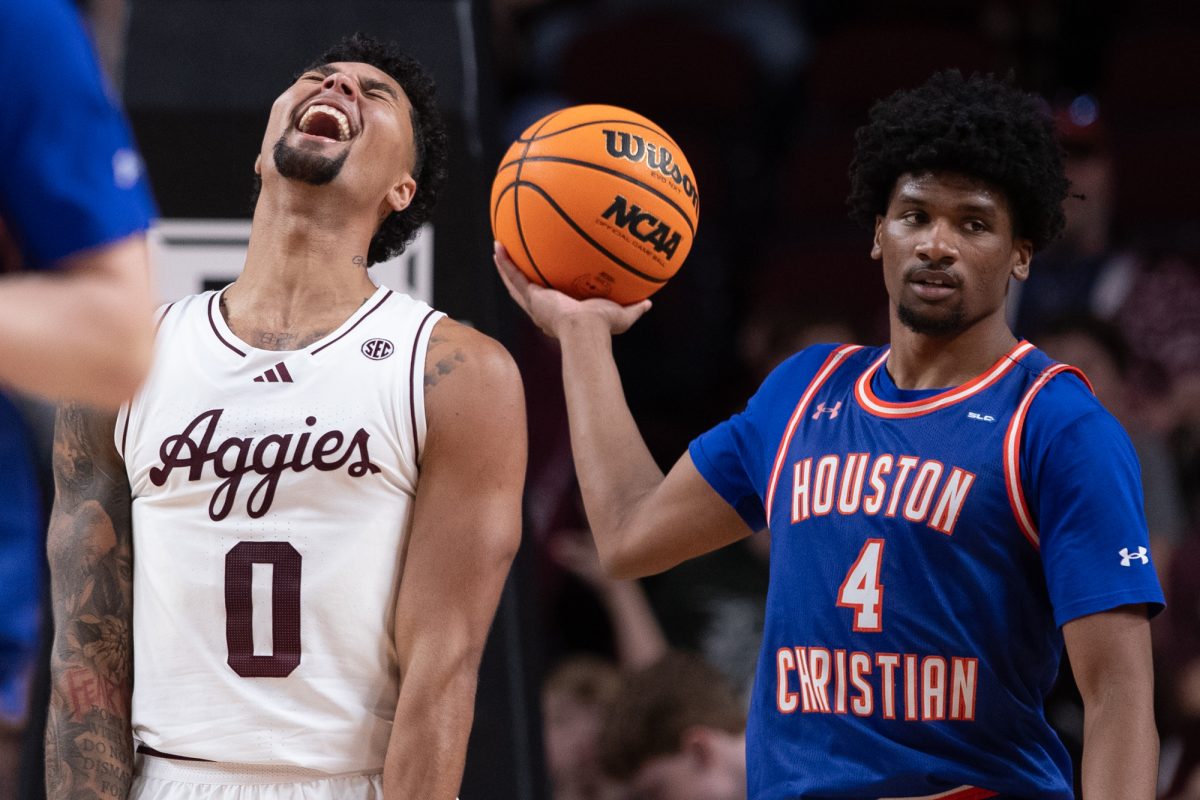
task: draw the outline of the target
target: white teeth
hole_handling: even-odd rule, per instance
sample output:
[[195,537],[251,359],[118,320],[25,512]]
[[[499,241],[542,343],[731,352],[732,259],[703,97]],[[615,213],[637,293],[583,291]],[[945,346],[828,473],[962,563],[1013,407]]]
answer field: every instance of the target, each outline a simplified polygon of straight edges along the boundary
[[306,110],[298,124],[298,128],[303,132],[307,132],[308,123],[314,114],[321,113],[328,115],[337,121],[339,128],[339,141],[347,141],[350,137],[350,128],[348,119],[344,113],[332,106],[321,104],[315,104]]

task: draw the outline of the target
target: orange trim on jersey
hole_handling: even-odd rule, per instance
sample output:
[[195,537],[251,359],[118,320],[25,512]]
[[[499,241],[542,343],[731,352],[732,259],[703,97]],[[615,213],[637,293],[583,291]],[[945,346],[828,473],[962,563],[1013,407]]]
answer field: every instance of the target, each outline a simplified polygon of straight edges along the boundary
[[890,418],[907,418],[928,414],[964,400],[988,388],[1002,378],[1023,358],[1036,348],[1027,341],[1021,341],[997,361],[985,372],[961,386],[949,389],[931,397],[912,402],[898,403],[880,400],[870,388],[874,374],[884,363],[890,353],[890,348],[860,376],[855,386],[855,397],[860,406],[873,415]]
[[916,797],[894,798],[882,798],[879,800],[983,800],[998,796],[998,792],[970,786],[964,786],[941,793]]
[[1064,364],[1055,364],[1045,370],[1027,390],[1010,421],[1005,435],[1003,453],[1003,468],[1007,496],[1017,522],[1023,534],[1036,550],[1040,548],[1040,538],[1024,495],[1020,472],[1020,447],[1025,419],[1034,397],[1055,375],[1065,372],[1076,374],[1091,391],[1091,384],[1079,369]]
[[783,466],[789,445],[805,409],[815,393],[832,374],[843,360],[852,353],[862,348],[858,345],[842,345],[832,351],[809,384],[797,404],[786,428],[777,452],[768,484],[766,496],[766,519],[769,527],[774,495],[779,476]]

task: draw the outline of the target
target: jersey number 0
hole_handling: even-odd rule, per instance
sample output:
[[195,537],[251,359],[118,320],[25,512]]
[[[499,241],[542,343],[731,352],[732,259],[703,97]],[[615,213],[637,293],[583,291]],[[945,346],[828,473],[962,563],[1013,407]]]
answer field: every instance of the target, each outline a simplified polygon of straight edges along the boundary
[[[249,678],[266,677],[287,677],[300,663],[300,602],[301,554],[288,542],[253,542],[243,541],[234,546],[225,557],[225,574],[226,633],[229,665],[238,675]],[[255,655],[254,650],[253,623],[253,564],[269,564],[273,566],[271,590],[272,650],[271,655]]]

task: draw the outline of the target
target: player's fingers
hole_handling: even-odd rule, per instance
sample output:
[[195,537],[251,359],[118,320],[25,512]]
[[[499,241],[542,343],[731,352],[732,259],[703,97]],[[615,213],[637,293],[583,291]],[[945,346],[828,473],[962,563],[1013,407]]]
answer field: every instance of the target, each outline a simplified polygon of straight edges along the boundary
[[626,331],[651,308],[652,304],[648,298],[637,303],[627,306],[622,307],[617,322],[617,328],[613,331],[616,333],[622,333]]
[[497,242],[497,249],[493,259],[497,267],[499,274],[509,293],[516,303],[525,310],[529,311],[528,299],[530,288],[530,283],[511,262],[501,254],[502,247]]

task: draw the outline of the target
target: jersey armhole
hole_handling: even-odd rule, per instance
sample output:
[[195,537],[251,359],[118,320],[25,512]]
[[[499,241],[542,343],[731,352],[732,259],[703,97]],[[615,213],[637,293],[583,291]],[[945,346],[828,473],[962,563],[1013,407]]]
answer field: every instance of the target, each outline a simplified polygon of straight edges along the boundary
[[1040,550],[1040,539],[1035,520],[1026,499],[1020,465],[1025,421],[1033,400],[1052,378],[1065,372],[1072,374],[1079,378],[1090,391],[1094,390],[1084,373],[1077,368],[1064,364],[1054,364],[1043,371],[1026,391],[1011,419],[1005,434],[1003,453],[1003,469],[1006,493],[1019,529],[1035,550]]
[[431,309],[420,322],[413,343],[413,350],[410,363],[409,386],[409,400],[410,422],[413,439],[413,455],[415,464],[420,465],[426,433],[426,420],[424,400],[424,366],[433,327],[447,315]]
[[863,348],[858,345],[841,345],[832,350],[825,361],[818,369],[802,394],[789,420],[776,452],[771,471],[767,482],[764,507],[766,523],[769,529],[775,492],[791,441],[802,417],[813,397],[820,388],[845,361],[848,356]]
[[[135,395],[121,405],[118,411],[114,428],[114,444],[118,454],[122,461],[126,461],[126,452],[130,422],[133,405],[139,395]],[[176,303],[172,302],[161,306],[156,310],[154,326],[154,337],[157,338],[165,319]]]

